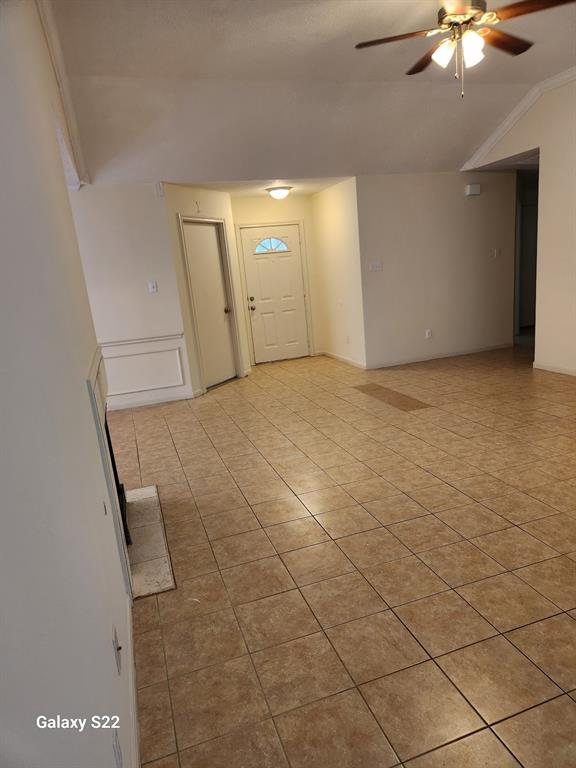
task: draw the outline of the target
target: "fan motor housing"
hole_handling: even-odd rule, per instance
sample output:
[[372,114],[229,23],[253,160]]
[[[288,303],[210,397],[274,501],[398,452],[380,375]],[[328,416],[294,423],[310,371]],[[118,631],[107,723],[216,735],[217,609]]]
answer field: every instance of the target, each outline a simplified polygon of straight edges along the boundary
[[455,24],[462,24],[474,19],[475,20],[481,17],[487,11],[487,4],[486,0],[471,0],[468,2],[462,2],[458,0],[449,0],[440,10],[438,16],[438,23],[441,28],[448,28]]

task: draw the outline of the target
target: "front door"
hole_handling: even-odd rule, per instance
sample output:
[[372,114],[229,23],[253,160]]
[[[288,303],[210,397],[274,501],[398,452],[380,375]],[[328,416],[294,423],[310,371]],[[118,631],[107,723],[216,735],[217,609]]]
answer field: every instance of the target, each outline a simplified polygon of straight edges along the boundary
[[218,225],[213,223],[186,222],[183,227],[188,271],[195,313],[195,317],[203,371],[203,383],[206,388],[213,386],[236,376],[236,369],[232,337],[230,305],[228,301],[219,236]]
[[255,358],[257,363],[301,357],[309,354],[299,231],[298,225],[278,225],[266,227],[242,227],[242,239],[247,285],[247,295]]

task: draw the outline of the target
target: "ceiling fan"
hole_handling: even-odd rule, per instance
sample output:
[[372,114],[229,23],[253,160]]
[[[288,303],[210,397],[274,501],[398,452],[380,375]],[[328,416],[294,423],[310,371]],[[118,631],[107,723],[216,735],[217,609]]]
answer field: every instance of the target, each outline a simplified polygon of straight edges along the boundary
[[486,43],[511,55],[517,56],[528,50],[533,43],[493,28],[499,22],[574,2],[576,0],[525,0],[488,12],[486,0],[446,0],[438,13],[438,26],[435,28],[366,41],[355,45],[356,49],[362,49],[416,37],[431,37],[437,35],[445,35],[406,74],[413,75],[424,71],[433,61],[445,69],[456,53],[456,79],[463,79],[464,69],[476,66],[484,57],[483,49]]

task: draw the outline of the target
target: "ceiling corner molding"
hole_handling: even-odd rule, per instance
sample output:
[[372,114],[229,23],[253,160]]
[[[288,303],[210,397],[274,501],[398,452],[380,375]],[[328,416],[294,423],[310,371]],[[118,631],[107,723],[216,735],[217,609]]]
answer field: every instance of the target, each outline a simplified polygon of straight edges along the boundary
[[81,147],[77,123],[64,62],[62,51],[51,4],[48,0],[36,0],[36,5],[44,34],[59,92],[62,112],[65,125],[61,127],[66,133],[65,137],[59,136],[59,143],[62,148],[62,138],[68,139],[69,151],[63,159],[67,172],[67,179],[72,164],[74,182],[68,185],[77,188],[90,182]]
[[538,100],[543,94],[551,90],[558,88],[576,80],[576,67],[573,67],[535,85],[522,99],[498,127],[462,167],[460,171],[467,171],[476,169],[482,166],[485,159],[490,152],[515,125],[521,118]]

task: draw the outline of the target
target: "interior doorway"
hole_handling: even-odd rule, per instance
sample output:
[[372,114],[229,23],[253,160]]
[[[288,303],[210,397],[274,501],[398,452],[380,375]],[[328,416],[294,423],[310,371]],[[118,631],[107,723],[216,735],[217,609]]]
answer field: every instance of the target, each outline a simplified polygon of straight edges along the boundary
[[187,218],[181,218],[184,251],[194,324],[198,363],[203,388],[207,389],[237,376],[237,365],[235,347],[235,329],[233,325],[233,305],[229,271],[222,222]]
[[515,346],[533,349],[535,342],[536,308],[537,252],[538,224],[538,193],[539,173],[538,169],[517,171],[517,221],[516,230],[517,234],[515,272],[514,332]]
[[241,227],[241,238],[246,281],[249,322],[252,338],[255,362],[260,363],[301,357],[309,355],[309,345],[302,257],[299,226],[295,223],[284,225],[250,226]]

